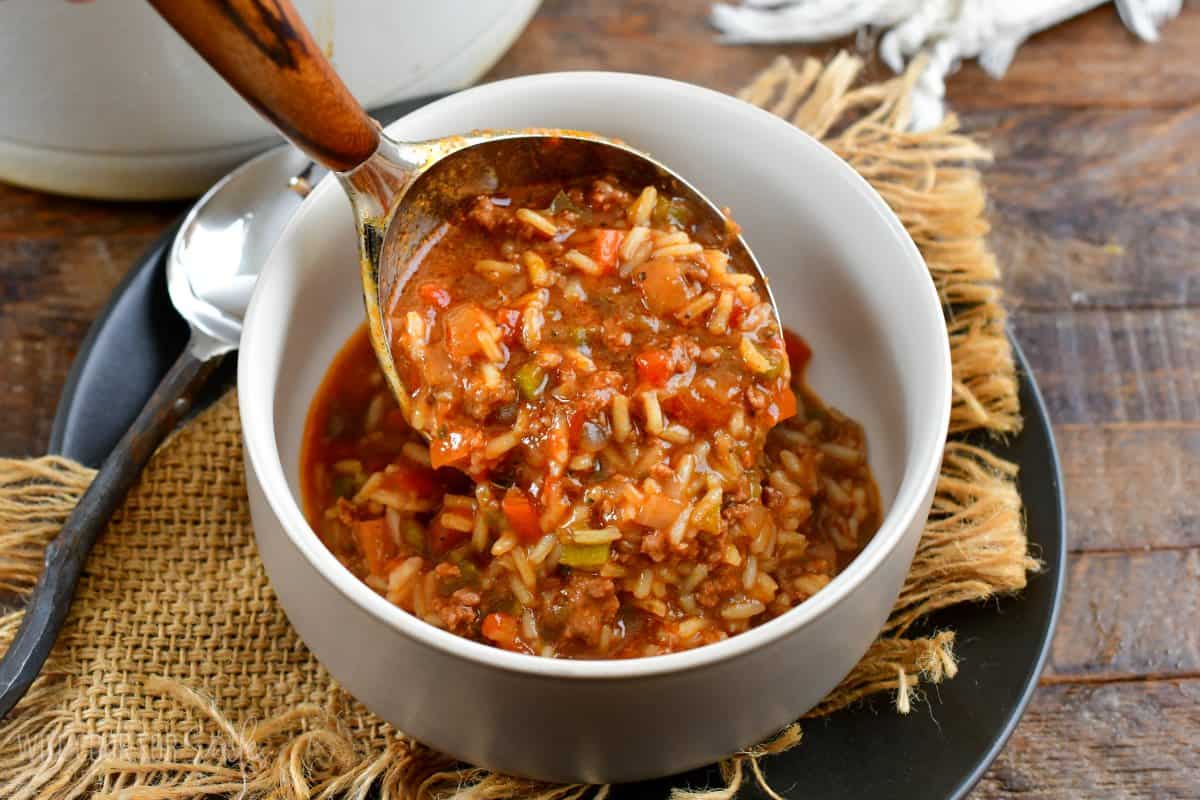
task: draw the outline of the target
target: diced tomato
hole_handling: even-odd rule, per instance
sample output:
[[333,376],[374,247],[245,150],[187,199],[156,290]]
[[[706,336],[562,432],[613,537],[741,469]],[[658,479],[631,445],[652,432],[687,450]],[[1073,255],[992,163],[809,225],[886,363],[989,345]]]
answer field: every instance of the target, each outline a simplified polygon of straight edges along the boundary
[[647,349],[636,356],[635,363],[639,380],[643,383],[658,387],[664,386],[672,373],[671,356],[667,351],[659,349]]
[[739,403],[743,387],[737,374],[726,371],[717,371],[693,382],[690,386],[663,400],[662,405],[672,420],[692,429],[709,429],[723,426]]
[[578,443],[582,430],[584,424],[587,420],[589,415],[586,409],[579,408],[572,412],[568,425],[569,443],[573,445]]
[[418,290],[419,297],[424,304],[441,308],[446,308],[450,303],[452,299],[450,293],[438,283],[428,282],[421,285]]
[[430,453],[431,463],[434,469],[459,463],[468,457],[478,437],[477,433],[466,434],[456,431],[451,431],[445,436],[439,437],[433,440],[430,445]]
[[736,329],[741,322],[745,315],[746,309],[740,300],[735,298],[733,304],[730,314],[728,325],[731,330]]
[[519,540],[526,544],[532,544],[542,537],[542,532],[538,513],[533,501],[525,492],[515,488],[510,488],[502,502],[502,508],[509,523]]
[[481,627],[481,631],[484,637],[499,644],[506,645],[511,645],[517,636],[517,620],[512,615],[501,612],[494,612],[485,617]]
[[356,521],[352,527],[354,537],[371,573],[380,576],[388,560],[396,554],[396,544],[392,539],[386,527],[385,519],[381,517],[373,519]]
[[714,401],[701,396],[690,390],[685,390],[663,400],[662,405],[672,421],[677,422],[691,429],[713,429],[724,425],[728,420],[732,410],[730,405]]
[[784,341],[792,372],[794,376],[801,376],[810,360],[812,353],[805,340],[790,331],[784,330]]
[[788,419],[796,415],[797,411],[797,399],[793,391],[789,388],[785,387],[776,399],[774,406],[775,411],[774,416],[775,423]]
[[380,487],[390,490],[421,496],[433,494],[438,487],[436,477],[432,470],[421,466],[402,463],[395,465],[399,468],[384,473]]
[[436,555],[441,555],[453,549],[468,539],[471,533],[450,528],[443,524],[440,515],[427,527],[427,538],[431,552]]
[[591,257],[603,270],[605,274],[610,273],[616,269],[619,250],[625,234],[619,230],[605,229],[597,232],[593,242]]

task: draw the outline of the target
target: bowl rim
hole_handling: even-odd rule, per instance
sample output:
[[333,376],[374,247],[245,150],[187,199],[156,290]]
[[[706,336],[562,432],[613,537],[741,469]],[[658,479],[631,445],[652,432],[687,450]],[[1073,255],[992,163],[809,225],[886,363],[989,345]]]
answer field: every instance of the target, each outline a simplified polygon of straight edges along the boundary
[[[260,340],[269,341],[275,332],[267,330],[257,333],[255,324],[278,275],[285,273],[281,246],[308,217],[316,198],[337,190],[327,178],[313,192],[286,227],[264,266],[245,318],[238,369],[239,405],[247,469],[252,471],[273,514],[292,545],[298,549],[318,575],[370,616],[419,644],[477,665],[525,675],[562,679],[621,680],[679,673],[714,665],[761,649],[810,625],[870,578],[893,552],[923,508],[938,475],[949,423],[952,384],[949,339],[943,323],[943,307],[924,259],[898,218],[866,179],[816,139],[785,120],[730,95],[672,79],[629,73],[598,71],[564,71],[512,78],[462,90],[411,113],[416,114],[472,102],[516,88],[527,91],[569,82],[578,90],[622,84],[643,91],[667,91],[687,97],[698,106],[720,106],[793,135],[814,157],[830,164],[873,212],[896,243],[892,268],[918,270],[928,287],[922,307],[908,312],[937,316],[940,346],[925,378],[937,382],[936,424],[919,440],[909,442],[897,494],[869,545],[820,592],[782,615],[728,639],[686,651],[628,659],[557,659],[505,651],[459,636],[426,623],[374,592],[342,565],[316,536],[288,484],[276,442],[274,410],[277,382],[264,376],[272,371],[252,368]],[[400,127],[407,116],[387,127]]]

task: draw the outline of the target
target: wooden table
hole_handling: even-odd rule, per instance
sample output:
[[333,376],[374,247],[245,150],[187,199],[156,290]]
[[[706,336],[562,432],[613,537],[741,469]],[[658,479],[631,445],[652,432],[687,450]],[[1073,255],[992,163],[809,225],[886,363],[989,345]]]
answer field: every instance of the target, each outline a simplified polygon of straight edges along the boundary
[[[1108,6],[1034,39],[1023,48],[1002,83],[967,65],[949,84],[949,100],[969,128],[988,139],[998,158],[987,174],[996,249],[1001,259],[1017,337],[1031,359],[1053,418],[1065,468],[1071,537],[1067,596],[1049,667],[1022,725],[972,797],[1200,797],[1200,361],[1200,13],[1194,6],[1165,29],[1162,42],[1152,48],[1133,39]],[[0,185],[0,454],[20,456],[42,453],[65,374],[90,323],[125,270],[185,205],[100,203],[60,198]],[[719,47],[705,23],[707,3],[696,0],[550,0],[491,78],[558,69],[603,68],[660,74],[728,91],[738,88],[781,51],[796,57],[831,53],[833,48]]]

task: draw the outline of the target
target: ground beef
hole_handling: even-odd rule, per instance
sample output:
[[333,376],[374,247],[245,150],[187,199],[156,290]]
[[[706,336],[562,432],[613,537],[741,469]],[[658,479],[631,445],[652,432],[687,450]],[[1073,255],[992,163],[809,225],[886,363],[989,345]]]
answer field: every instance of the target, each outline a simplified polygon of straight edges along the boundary
[[498,408],[516,401],[517,397],[516,391],[513,385],[507,382],[501,382],[494,386],[489,386],[480,381],[471,385],[469,389],[463,394],[463,410],[474,419],[480,421],[488,420]]
[[465,588],[460,588],[443,601],[437,604],[436,611],[441,618],[447,630],[460,635],[467,635],[472,632],[478,618],[478,608],[481,598],[479,593],[473,590]]
[[510,225],[514,220],[514,212],[510,209],[496,205],[490,197],[484,196],[478,196],[467,213],[467,218],[486,230],[490,232],[504,226]]
[[737,570],[727,569],[719,572],[700,583],[693,593],[694,598],[699,605],[706,608],[712,608],[719,604],[722,600],[737,591],[741,578]]
[[616,187],[608,180],[597,180],[592,185],[588,195],[589,206],[602,210],[606,210],[618,206],[627,206],[633,199],[629,193]]
[[603,626],[614,622],[619,608],[615,585],[611,579],[575,572],[560,592],[560,602],[571,610],[561,634],[563,640],[571,640],[594,647],[599,641]]
[[633,338],[632,334],[621,319],[611,317],[605,319],[601,322],[603,342],[610,350],[626,350],[630,345]]
[[643,535],[641,542],[641,552],[650,557],[653,562],[658,563],[664,559],[668,550],[668,542],[665,533],[658,530]]

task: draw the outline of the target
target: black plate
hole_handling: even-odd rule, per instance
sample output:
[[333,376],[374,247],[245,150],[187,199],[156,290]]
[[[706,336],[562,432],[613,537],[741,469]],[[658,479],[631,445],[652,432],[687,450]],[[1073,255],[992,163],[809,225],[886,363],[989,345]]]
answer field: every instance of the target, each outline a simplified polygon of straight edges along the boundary
[[[955,679],[928,691],[928,701],[903,718],[891,709],[889,697],[877,696],[871,703],[806,723],[803,745],[764,763],[773,786],[786,796],[809,798],[961,798],[975,785],[1009,738],[1032,694],[1048,654],[1063,589],[1066,546],[1065,513],[1058,458],[1046,410],[1023,354],[1017,349],[1021,382],[1020,399],[1026,422],[1023,432],[995,449],[997,454],[1020,465],[1019,485],[1025,504],[1030,542],[1046,565],[1020,596],[948,609],[926,619],[915,633],[948,627],[956,631],[960,671]],[[187,328],[170,307],[165,284],[165,256],[175,231],[174,225],[133,267],[90,330],[68,376],[53,425],[50,450],[95,467],[111,449],[186,342]],[[720,779],[715,767],[665,779],[617,787],[618,797],[665,797],[670,787],[715,785]],[[232,365],[226,365],[218,376],[211,397],[233,382]],[[385,120],[407,110],[403,108],[378,113]]]

